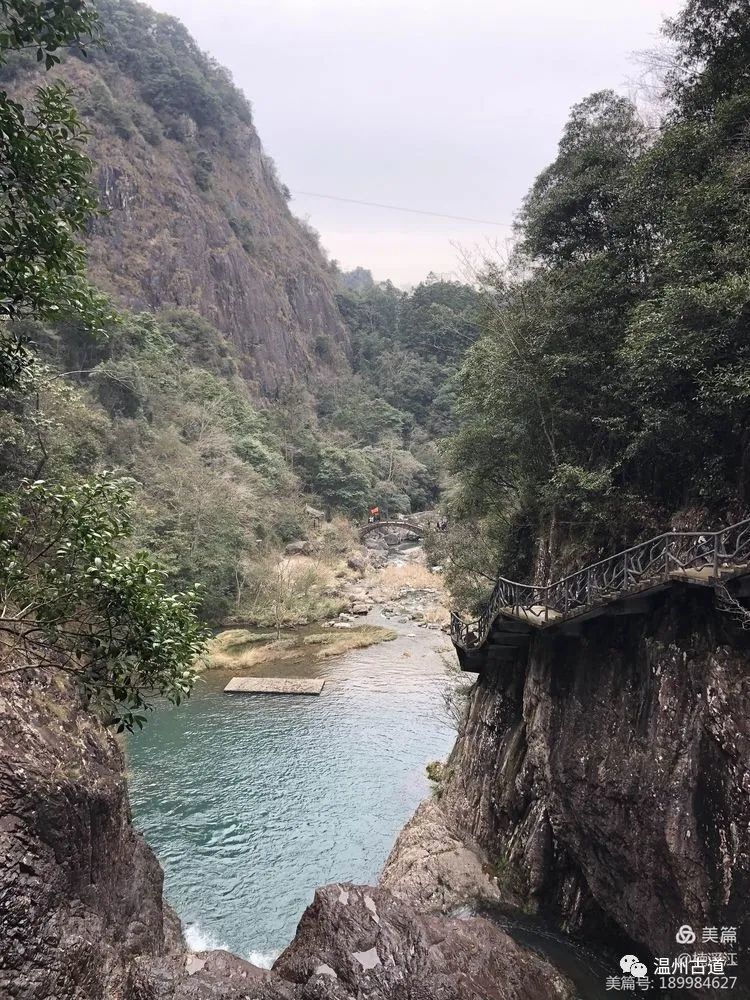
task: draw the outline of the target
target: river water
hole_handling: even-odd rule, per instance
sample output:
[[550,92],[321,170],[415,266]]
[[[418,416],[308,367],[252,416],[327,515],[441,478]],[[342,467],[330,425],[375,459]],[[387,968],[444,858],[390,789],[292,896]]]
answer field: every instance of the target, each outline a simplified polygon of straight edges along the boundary
[[[455,683],[445,664],[452,647],[442,634],[383,619],[375,612],[368,620],[397,630],[398,639],[318,664],[264,664],[257,672],[264,675],[321,677],[327,681],[321,697],[225,695],[222,690],[232,673],[213,671],[205,675],[186,705],[159,707],[144,730],[130,738],[128,750],[131,800],[135,819],[165,869],[165,894],[184,922],[188,944],[195,950],[223,947],[267,967],[293,937],[298,920],[317,887],[337,880],[374,884],[400,829],[430,791],[424,764],[447,755],[456,739],[442,702],[446,687]],[[606,976],[618,973],[616,956],[602,956],[532,917],[504,907],[482,910],[520,943],[539,952],[575,983],[577,1000],[604,1000]]]
[[444,712],[442,692],[449,679],[443,654],[451,647],[441,633],[383,620],[376,612],[369,620],[398,630],[398,639],[317,664],[264,666],[256,672],[264,675],[321,677],[327,681],[321,697],[225,695],[222,690],[231,674],[213,671],[205,675],[186,705],[160,707],[129,743],[130,792],[135,820],[166,870],[165,894],[186,925],[188,942],[195,948],[225,947],[254,961],[268,963],[293,938],[296,926],[316,887],[333,881],[374,882],[398,832],[430,789],[425,773],[426,762],[446,756],[456,736]]

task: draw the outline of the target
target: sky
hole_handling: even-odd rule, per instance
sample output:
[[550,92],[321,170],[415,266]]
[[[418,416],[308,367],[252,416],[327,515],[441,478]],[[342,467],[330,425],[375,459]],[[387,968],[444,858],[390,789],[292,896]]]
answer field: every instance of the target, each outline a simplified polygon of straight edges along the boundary
[[[570,106],[593,91],[609,87],[628,95],[641,72],[633,54],[657,46],[661,21],[679,10],[681,0],[151,0],[152,7],[181,18],[202,48],[226,66],[253,105],[255,122],[266,150],[276,162],[281,180],[293,191],[292,210],[319,231],[324,249],[347,270],[359,265],[406,288],[432,272],[465,280],[481,256],[507,253],[513,219],[536,175],[553,159]],[[313,197],[320,194],[469,218],[477,221],[459,221]]]

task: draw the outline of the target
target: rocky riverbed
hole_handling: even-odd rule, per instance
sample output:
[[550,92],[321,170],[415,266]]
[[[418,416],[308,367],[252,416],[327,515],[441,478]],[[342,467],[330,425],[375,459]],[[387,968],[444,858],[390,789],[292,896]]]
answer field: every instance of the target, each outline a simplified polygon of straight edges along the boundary
[[413,622],[415,627],[437,630],[448,623],[448,597],[445,590],[439,568],[429,568],[425,552],[418,539],[407,529],[389,528],[382,532],[374,532],[368,535],[359,551],[350,555],[347,561],[348,568],[356,575],[342,582],[339,591],[349,601],[349,607],[338,616],[338,620],[327,623],[332,627],[345,627],[359,616],[367,615],[377,608],[381,616],[386,619],[392,618],[403,624]]

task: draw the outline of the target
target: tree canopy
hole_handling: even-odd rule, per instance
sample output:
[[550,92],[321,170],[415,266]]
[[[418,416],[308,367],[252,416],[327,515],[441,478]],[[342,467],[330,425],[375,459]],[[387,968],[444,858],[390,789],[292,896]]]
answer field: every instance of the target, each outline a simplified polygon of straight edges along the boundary
[[482,524],[489,544],[475,565],[476,572],[546,576],[674,523],[705,524],[742,515],[750,503],[750,203],[747,150],[750,139],[750,39],[746,5],[728,0],[691,0],[665,30],[678,49],[667,84],[670,109],[656,134],[648,133],[631,102],[610,92],[597,93],[573,107],[554,162],[536,179],[518,219],[518,249],[509,266],[489,265],[484,274],[488,310],[482,333],[459,374],[459,429],[449,449],[459,486],[453,503],[456,516]]
[[[51,319],[73,314],[85,318],[92,327],[99,326],[107,313],[106,301],[85,280],[85,254],[79,239],[97,205],[88,178],[91,164],[84,151],[85,131],[64,85],[40,87],[33,102],[25,107],[0,90],[0,258],[0,320],[29,316]],[[29,0],[0,3],[0,67],[10,54],[30,47],[49,69],[59,60],[58,49],[75,44],[79,47],[97,31],[97,16],[90,3],[56,1],[42,4]],[[0,385],[17,378],[23,359],[23,342],[18,339],[13,328],[5,324],[0,335]]]

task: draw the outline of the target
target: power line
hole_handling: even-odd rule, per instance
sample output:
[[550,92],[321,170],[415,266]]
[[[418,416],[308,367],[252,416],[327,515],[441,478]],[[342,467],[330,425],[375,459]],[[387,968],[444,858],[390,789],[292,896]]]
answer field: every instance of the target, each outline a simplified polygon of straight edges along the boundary
[[386,204],[319,193],[304,191],[292,191],[292,194],[324,199],[353,204],[421,215],[493,226],[513,228],[512,224],[483,219],[461,216]]

